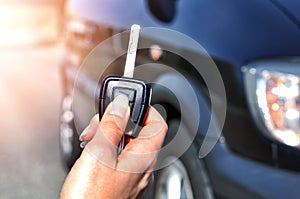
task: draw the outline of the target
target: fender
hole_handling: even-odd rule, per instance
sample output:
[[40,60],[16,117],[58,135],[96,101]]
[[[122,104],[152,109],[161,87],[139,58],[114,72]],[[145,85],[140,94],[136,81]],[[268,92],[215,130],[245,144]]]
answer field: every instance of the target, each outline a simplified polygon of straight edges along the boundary
[[[168,104],[177,111],[181,120],[179,121],[182,123],[182,127],[186,129],[184,132],[188,134],[180,137],[187,140],[181,140],[182,142],[190,145],[195,138],[201,150],[199,155],[202,157],[206,156],[217,142],[221,134],[219,126],[215,117],[208,102],[201,89],[199,88],[191,82],[187,81],[190,78],[177,74],[168,73],[159,77],[153,87],[153,97],[152,102],[153,104],[160,103],[164,104],[164,103]],[[177,133],[175,132],[169,132],[172,133]],[[180,132],[180,126],[179,129]]]

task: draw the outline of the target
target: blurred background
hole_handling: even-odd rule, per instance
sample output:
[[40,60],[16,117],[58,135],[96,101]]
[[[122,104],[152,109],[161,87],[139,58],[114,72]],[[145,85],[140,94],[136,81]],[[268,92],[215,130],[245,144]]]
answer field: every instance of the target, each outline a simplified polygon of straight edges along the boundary
[[60,103],[62,95],[59,73],[59,64],[62,58],[63,48],[61,43],[63,19],[64,0],[0,0],[0,108],[1,112],[0,119],[0,195],[0,199],[17,198],[59,198],[59,193],[66,174],[61,164],[59,150],[59,121]]

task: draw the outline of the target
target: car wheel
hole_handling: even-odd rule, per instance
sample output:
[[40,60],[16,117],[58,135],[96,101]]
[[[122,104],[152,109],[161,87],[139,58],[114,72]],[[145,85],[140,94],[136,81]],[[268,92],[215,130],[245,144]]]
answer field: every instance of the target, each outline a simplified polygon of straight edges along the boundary
[[[194,146],[191,147],[184,155],[168,166],[158,171],[155,177],[156,178],[155,189],[155,199],[212,199],[214,198],[212,190],[203,162],[194,158],[197,158],[196,154],[192,154]],[[165,160],[169,161],[168,159],[173,159],[176,157],[169,157]]]
[[[204,162],[198,158],[197,148],[194,142],[184,153],[180,158],[176,158],[175,153],[171,149],[166,157],[158,157],[158,162],[161,162],[164,166],[164,163],[172,161],[172,163],[166,167],[154,172],[154,181],[153,185],[146,190],[140,198],[165,199],[214,199],[213,191]],[[179,120],[175,120],[168,123],[169,128],[165,142],[168,143],[172,138],[172,132],[177,131],[177,127],[180,122]]]

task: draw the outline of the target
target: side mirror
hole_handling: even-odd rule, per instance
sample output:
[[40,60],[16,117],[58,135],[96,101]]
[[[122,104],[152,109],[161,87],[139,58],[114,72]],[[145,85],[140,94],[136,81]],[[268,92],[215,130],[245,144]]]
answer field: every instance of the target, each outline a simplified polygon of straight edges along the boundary
[[176,6],[177,0],[146,0],[148,1],[148,5],[151,12],[155,17],[164,22],[171,22],[173,19],[175,15],[176,10]]

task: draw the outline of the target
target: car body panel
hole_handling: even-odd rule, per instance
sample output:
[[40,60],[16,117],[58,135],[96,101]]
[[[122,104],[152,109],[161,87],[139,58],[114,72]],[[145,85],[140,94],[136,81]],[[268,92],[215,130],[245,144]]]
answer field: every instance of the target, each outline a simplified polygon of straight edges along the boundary
[[[99,1],[95,0],[86,0],[84,8],[79,1],[70,1],[70,9],[79,16],[92,21],[102,24],[106,24],[116,28],[128,29],[133,23],[137,23],[145,27],[162,27],[169,28],[184,33],[199,42],[207,51],[211,55],[231,63],[235,66],[239,67],[250,59],[279,55],[296,55],[300,53],[299,40],[300,30],[298,26],[270,1],[262,1],[258,0],[248,1],[237,1],[231,0],[226,2],[221,0],[207,1],[200,1],[190,0],[186,1],[178,0],[176,7],[178,11],[174,17],[173,21],[169,23],[163,23],[151,16],[148,9],[147,1],[133,0],[129,1],[119,0],[112,1],[106,0]],[[130,5],[130,10],[123,9]]]
[[279,7],[282,11],[283,12],[299,27],[300,27],[300,14],[299,9],[300,11],[300,6],[298,2],[293,0],[273,0],[272,2]]
[[210,171],[212,182],[219,193],[217,194],[225,198],[241,198],[245,199],[250,198],[272,198],[277,199],[282,198],[298,198],[300,191],[297,186],[300,182],[300,177],[299,173],[280,169],[278,168],[271,167],[267,165],[254,162],[246,158],[232,154],[226,146],[222,144],[217,144],[212,151],[206,158],[207,167]]

